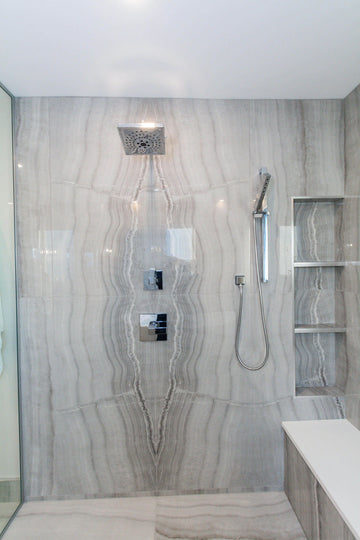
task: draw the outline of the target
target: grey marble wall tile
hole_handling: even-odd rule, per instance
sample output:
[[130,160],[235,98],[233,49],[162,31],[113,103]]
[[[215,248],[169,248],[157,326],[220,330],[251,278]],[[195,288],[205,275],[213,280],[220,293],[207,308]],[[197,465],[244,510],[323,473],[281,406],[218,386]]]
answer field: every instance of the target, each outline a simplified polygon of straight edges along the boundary
[[347,329],[346,338],[346,344],[348,360],[348,375],[346,389],[346,394],[356,394],[360,395],[359,383],[360,375],[359,348],[359,334],[360,328],[357,327]]
[[273,175],[275,180],[272,188],[274,208],[277,217],[282,225],[290,225],[291,221],[290,207],[280,203],[294,195],[303,194],[305,177],[303,137],[304,131],[303,107],[301,101],[257,100],[251,102],[250,145],[252,174],[256,174],[258,168],[265,165]]
[[165,100],[154,100],[157,118],[165,119],[166,141],[166,152],[170,159],[156,159],[157,172],[174,190],[174,194],[181,195],[198,192],[204,192],[212,188],[235,182],[248,182],[249,172],[249,101],[229,100]]
[[336,341],[337,337],[336,334],[326,334],[319,333],[315,334],[300,334],[296,335],[295,343],[296,351],[296,385],[300,387],[311,387],[334,386],[336,383]]
[[[315,400],[311,398],[289,399],[267,404],[246,404],[232,400],[215,400],[203,395],[178,390],[169,409],[162,453],[158,471],[159,488],[163,490],[192,490],[196,486],[203,490],[224,489],[232,491],[281,490],[283,482],[283,445],[280,425],[282,420],[311,419],[322,419],[340,417],[343,409],[336,398],[320,397]],[[178,440],[186,442],[180,446]]]
[[16,196],[17,248],[20,296],[41,296],[52,295],[52,246],[50,200],[51,195],[50,176],[50,168],[49,113],[48,102],[46,98],[16,98],[15,118],[16,128],[15,134],[16,158],[15,170],[16,174],[15,182]]
[[305,174],[305,192],[299,194],[314,196],[320,195],[343,196],[344,192],[344,105],[343,100],[305,100],[301,102],[304,122],[303,154]]
[[316,480],[289,438],[285,433],[285,492],[305,532],[307,538],[314,539],[320,539],[319,529],[317,491],[317,484]]
[[328,540],[337,540],[341,539],[348,540],[356,540],[356,538],[345,523],[340,515],[319,483],[317,487],[317,492],[319,511],[319,522],[320,538]]
[[273,174],[276,181],[275,187],[277,204],[275,213],[284,222],[283,216],[290,211],[280,204],[281,197],[334,195],[344,196],[344,114],[342,100],[307,100],[303,101],[279,100],[257,100],[251,102],[251,168],[266,165]]
[[291,406],[284,409],[282,413],[284,420],[307,420],[316,419],[323,420],[337,418],[344,418],[345,412],[345,401],[343,397],[335,396],[336,397],[319,395],[315,398],[305,396],[300,398],[296,398],[291,402]]
[[[337,398],[294,398],[295,374],[291,264],[291,196],[309,194],[312,186],[329,195],[343,192],[340,159],[342,110],[338,102],[308,103],[297,101],[258,102],[191,100],[72,98],[46,98],[39,102],[46,113],[38,109],[37,101],[25,100],[19,118],[19,153],[32,164],[31,174],[20,182],[17,197],[26,207],[25,181],[29,182],[35,215],[46,216],[39,224],[25,211],[31,248],[39,232],[49,232],[51,262],[47,289],[44,285],[24,288],[24,294],[43,298],[26,298],[20,317],[24,318],[22,346],[25,419],[26,497],[100,496],[163,490],[230,490],[280,489],[283,480],[281,419],[341,417],[342,409]],[[252,208],[259,189],[258,167],[267,166],[274,177],[270,203],[270,281],[263,289],[270,340],[270,359],[261,372],[247,372],[236,362],[234,344],[239,295],[233,279],[238,272],[246,275],[244,310],[241,347],[244,357],[254,363],[262,358],[263,351],[252,242]],[[166,156],[143,157],[125,156],[116,128],[117,123],[144,120],[165,122],[167,138]],[[140,312],[168,312],[168,341],[159,344],[138,342],[138,325]],[[164,270],[164,291],[143,291],[143,270],[154,267]],[[37,129],[40,121],[47,141],[39,151],[25,134]],[[26,258],[23,281],[30,284],[34,269]],[[319,179],[316,173],[322,168],[327,176]],[[45,173],[36,177],[37,164]],[[40,199],[33,195],[45,186]]]
[[346,326],[348,329],[355,328],[360,328],[360,296],[358,292],[346,292],[344,295],[345,306],[346,320]]
[[[270,221],[274,227],[270,233],[270,253],[275,253],[272,234],[277,246],[282,238],[286,238],[285,245],[292,246],[289,236],[291,220],[291,196],[343,195],[343,109],[340,101],[317,102],[313,101],[253,101],[251,105],[250,141],[251,145],[251,166],[253,170],[260,165],[266,165],[274,177],[269,203],[271,212]],[[292,291],[291,275],[292,253],[286,250],[283,243],[277,255],[277,259],[270,268],[275,277],[275,289],[264,287],[265,303],[271,304],[270,318],[279,312],[278,305],[281,289],[278,276],[283,275]],[[283,295],[282,302],[281,320],[293,321],[293,302]],[[326,310],[332,318],[342,318],[338,309],[334,314],[334,299],[331,303],[324,290],[324,301],[320,311]],[[341,223],[335,216],[337,215],[332,206],[330,234],[333,247],[335,231],[341,231]],[[295,366],[293,346],[289,339],[286,349],[290,351],[288,359],[290,365]],[[312,302],[312,295],[302,298],[296,297],[296,302],[307,305]],[[327,255],[333,259],[335,254],[333,249]],[[315,299],[313,312],[316,316],[317,304]],[[294,379],[289,378],[288,390]],[[279,360],[278,348],[276,349],[277,363]],[[332,156],[328,162],[330,150]]]
[[[168,413],[166,435],[159,470],[159,486],[163,489],[194,489],[195,485],[200,489],[207,490],[228,488],[233,491],[253,491],[271,489],[280,490],[282,485],[282,461],[281,432],[278,428],[280,420],[280,413],[276,404],[260,406],[247,406],[231,401],[211,399],[207,396],[192,394],[178,390]],[[182,445],[177,444],[178,440],[187,441]]]
[[344,293],[338,289],[340,283],[339,272],[337,268],[325,268],[295,268],[294,277],[295,303],[295,324],[315,324],[324,323],[344,325],[345,320]]
[[[358,291],[360,290],[360,264],[356,262],[347,262],[346,265],[345,271],[341,273],[341,280],[344,291],[350,293],[354,295],[358,295]],[[349,305],[349,309],[353,310]],[[346,300],[346,294],[345,296],[345,302]],[[348,308],[346,306],[346,311]]]
[[57,412],[54,421],[54,485],[52,495],[59,498],[80,497],[84,498],[122,495],[145,491],[156,488],[156,470],[152,451],[149,447],[149,435],[136,398],[133,394],[129,394]]
[[[147,108],[142,100],[133,99],[79,98],[49,98],[50,116],[50,128],[51,146],[50,153],[52,181],[58,183],[69,183],[124,196],[132,194],[133,182],[143,175],[144,160],[125,155],[122,148],[117,126],[121,122],[141,122]],[[131,176],[132,182],[123,182]]]
[[126,335],[127,329],[125,325],[124,314],[130,305],[127,297],[112,298],[106,297],[78,297],[68,298],[54,297],[51,314],[48,319],[50,327],[49,338],[55,347],[53,353],[49,360],[52,372],[51,388],[52,392],[53,404],[56,410],[93,403],[112,398],[127,392],[132,388],[131,382],[134,376],[134,366],[128,361],[126,353]]
[[[344,249],[344,260],[356,264],[360,259],[360,200],[360,196],[347,196],[346,194],[344,201],[343,237]],[[358,175],[355,180],[358,182]]]
[[343,213],[344,203],[332,202],[302,202],[294,204],[295,244],[294,249],[294,255],[295,261],[344,261],[342,235]]
[[51,204],[52,218],[52,240],[54,248],[53,263],[53,288],[55,296],[85,295],[90,296],[115,296],[123,294],[128,289],[126,281],[127,266],[129,263],[127,249],[127,238],[128,232],[134,219],[130,200],[126,200],[85,188],[72,185],[53,183]]
[[[348,364],[347,344],[346,339],[343,333],[316,333],[312,334],[297,334],[295,339],[296,355],[296,384],[297,388],[318,388],[319,393],[322,387],[335,387],[333,390],[341,395],[344,391],[349,377]],[[330,388],[326,390],[331,392]]]
[[39,497],[47,496],[52,493],[53,481],[54,458],[53,447],[54,425],[51,380],[52,375],[49,360],[54,355],[54,345],[52,341],[52,326],[51,321],[52,299],[45,300],[41,298],[21,298],[19,303],[20,333],[20,349],[21,353],[20,374],[23,383],[21,393],[22,433],[24,451],[23,456],[24,491],[26,495],[35,494]]
[[358,429],[360,429],[360,398],[359,394],[352,395],[347,393],[345,397],[346,403],[346,418]]
[[346,196],[359,196],[359,170],[360,160],[359,156],[360,138],[360,84],[344,99],[345,123],[345,163],[346,167],[345,182],[345,192]]
[[[270,343],[269,359],[266,366],[259,372],[250,372],[241,367],[236,360],[234,347],[232,351],[231,378],[233,383],[231,397],[244,403],[271,403],[279,399],[283,399],[293,395],[294,365],[293,333],[292,320],[292,294],[266,295],[264,289],[264,296],[265,312]],[[240,335],[239,352],[244,361],[251,365],[258,365],[264,357],[265,349],[258,294],[249,294],[245,291],[244,295],[243,320]],[[236,321],[238,314],[238,307],[236,305],[233,322],[233,336],[236,331]]]
[[[291,293],[281,296],[277,299],[271,298],[266,307],[269,334],[271,338],[270,359],[263,371],[257,373],[249,372],[240,366],[236,360],[234,339],[239,306],[239,292],[235,289],[236,297],[230,294],[218,295],[193,295],[177,297],[177,304],[180,328],[178,349],[181,353],[176,362],[176,375],[177,387],[222,399],[232,399],[246,403],[263,403],[272,402],[278,398],[289,397],[293,392],[291,385],[294,377],[292,360],[293,350],[292,320],[288,318],[287,313],[283,306],[291,302]],[[241,355],[247,363],[255,365],[262,361],[265,351],[257,294],[248,293],[246,286],[243,313],[243,321],[240,335],[239,350]],[[277,317],[271,315],[276,309]],[[264,379],[270,382],[264,386]]]

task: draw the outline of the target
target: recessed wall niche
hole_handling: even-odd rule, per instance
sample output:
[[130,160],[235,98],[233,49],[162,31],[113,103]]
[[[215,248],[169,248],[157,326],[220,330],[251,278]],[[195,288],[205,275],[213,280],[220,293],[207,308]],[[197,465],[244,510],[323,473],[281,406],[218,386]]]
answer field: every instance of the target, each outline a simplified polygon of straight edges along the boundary
[[343,285],[343,273],[344,263],[342,235],[343,198],[335,197],[293,198],[294,249],[293,260],[294,294],[295,372],[296,396],[313,395],[343,395],[346,379],[345,315]]

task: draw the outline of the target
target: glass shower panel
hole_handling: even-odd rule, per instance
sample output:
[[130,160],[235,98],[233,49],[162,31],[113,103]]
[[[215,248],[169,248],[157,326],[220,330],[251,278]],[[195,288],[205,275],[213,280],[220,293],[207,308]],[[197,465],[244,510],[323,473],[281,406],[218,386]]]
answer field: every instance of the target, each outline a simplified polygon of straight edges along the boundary
[[16,302],[14,233],[13,176],[12,127],[12,99],[0,86],[0,534],[20,503],[20,467],[19,444],[18,393],[17,342]]

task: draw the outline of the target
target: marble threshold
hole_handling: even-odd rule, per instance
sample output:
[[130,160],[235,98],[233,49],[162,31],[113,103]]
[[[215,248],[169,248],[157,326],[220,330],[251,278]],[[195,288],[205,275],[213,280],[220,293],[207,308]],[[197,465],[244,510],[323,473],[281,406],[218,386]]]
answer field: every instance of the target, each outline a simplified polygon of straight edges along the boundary
[[4,540],[83,540],[87,539],[118,540],[240,540],[306,540],[303,531],[290,505],[284,492],[262,492],[257,493],[194,495],[106,499],[54,501],[39,501],[25,503],[4,535]]

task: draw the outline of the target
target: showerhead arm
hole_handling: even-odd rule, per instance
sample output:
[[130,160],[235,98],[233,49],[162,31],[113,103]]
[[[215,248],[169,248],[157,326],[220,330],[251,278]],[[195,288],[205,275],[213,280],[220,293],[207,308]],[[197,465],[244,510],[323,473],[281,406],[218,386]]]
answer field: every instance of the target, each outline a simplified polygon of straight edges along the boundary
[[263,207],[264,200],[266,196],[268,191],[271,178],[271,174],[267,172],[267,168],[262,168],[258,171],[263,180],[264,181],[261,193],[255,205],[254,214],[254,215],[258,214],[262,214],[264,210]]

